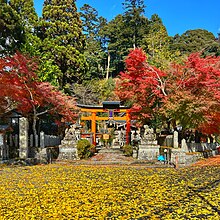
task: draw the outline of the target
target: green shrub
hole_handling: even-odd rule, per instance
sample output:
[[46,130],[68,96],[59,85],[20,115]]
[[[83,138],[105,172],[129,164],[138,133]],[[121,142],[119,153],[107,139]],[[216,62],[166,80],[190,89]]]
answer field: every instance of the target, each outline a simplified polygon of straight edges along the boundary
[[96,151],[96,150],[95,146],[88,141],[89,140],[83,139],[81,141],[80,139],[77,143],[77,147],[78,157],[81,159],[86,159],[92,157]]
[[123,152],[125,156],[132,156],[133,154],[133,147],[130,145],[124,145],[123,148]]

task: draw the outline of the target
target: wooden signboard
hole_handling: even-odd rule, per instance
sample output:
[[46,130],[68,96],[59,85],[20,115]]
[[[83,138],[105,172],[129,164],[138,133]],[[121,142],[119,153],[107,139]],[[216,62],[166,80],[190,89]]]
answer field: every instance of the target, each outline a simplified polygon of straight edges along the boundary
[[108,140],[110,136],[109,134],[103,134],[103,138],[104,140]]

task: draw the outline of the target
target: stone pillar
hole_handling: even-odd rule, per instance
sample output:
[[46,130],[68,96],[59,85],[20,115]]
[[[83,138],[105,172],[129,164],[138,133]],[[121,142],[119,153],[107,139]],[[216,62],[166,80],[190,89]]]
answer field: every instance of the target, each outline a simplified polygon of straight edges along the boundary
[[45,136],[43,131],[41,131],[40,134],[40,147],[43,148],[45,147]]
[[173,138],[173,146],[174,148],[178,148],[178,132],[176,131],[174,131]]
[[137,159],[138,157],[138,150],[136,146],[134,149],[133,147],[133,155],[132,155],[134,159]]
[[35,138],[35,146],[33,146],[38,148],[39,146],[39,141],[38,136],[37,134],[34,138]]
[[3,155],[4,143],[4,138],[2,133],[0,133],[0,161],[4,160],[3,159]]
[[8,160],[9,158],[9,147],[6,143],[4,146],[3,144],[3,160]]
[[173,135],[167,135],[165,139],[164,143],[160,144],[163,146],[166,146],[173,147]]
[[22,117],[22,118],[19,119],[19,147],[20,145],[19,153],[19,157],[23,159],[26,159],[28,156],[28,122],[27,118]]
[[135,138],[135,131],[131,131],[131,141],[132,143]]
[[33,148],[34,144],[34,138],[32,133],[29,138],[30,138],[29,145],[29,147]]

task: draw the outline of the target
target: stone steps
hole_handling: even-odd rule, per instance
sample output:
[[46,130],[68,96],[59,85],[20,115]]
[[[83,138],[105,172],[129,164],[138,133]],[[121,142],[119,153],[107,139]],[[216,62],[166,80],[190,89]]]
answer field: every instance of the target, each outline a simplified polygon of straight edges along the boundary
[[106,153],[119,154],[123,154],[122,150],[119,148],[103,148],[99,150],[98,153]]
[[91,158],[87,160],[83,160],[77,161],[77,164],[130,164],[134,162],[135,160],[134,158],[130,157],[126,157],[123,153],[119,146],[118,147],[110,148],[104,148],[100,149],[96,155]]

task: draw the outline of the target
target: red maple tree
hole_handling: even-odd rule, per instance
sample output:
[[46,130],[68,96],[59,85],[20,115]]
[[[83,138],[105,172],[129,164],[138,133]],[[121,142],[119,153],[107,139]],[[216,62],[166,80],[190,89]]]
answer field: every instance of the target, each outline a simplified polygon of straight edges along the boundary
[[208,57],[202,58],[198,53],[190,55],[183,65],[173,65],[173,68],[171,68],[169,73],[171,77],[169,79],[168,96],[164,104],[164,109],[175,121],[179,121],[186,128],[194,128],[198,129],[204,133],[210,134],[213,133],[219,133],[220,106],[219,103],[220,69],[219,71],[220,63],[220,57]]
[[126,72],[120,73],[120,79],[117,84],[117,94],[121,100],[128,100],[133,105],[132,110],[136,112],[136,115],[142,115],[139,119],[143,121],[147,118],[151,118],[159,114],[166,121],[171,121],[174,127],[179,124],[184,128],[182,129],[194,128],[209,134],[212,133],[220,133],[220,128],[219,124],[220,120],[220,107],[219,103],[220,89],[220,57],[209,57],[203,58],[198,54],[191,54],[183,64],[172,64],[168,70],[164,72],[148,64],[146,56],[141,49],[136,49],[130,53],[126,60]]
[[36,136],[36,122],[42,114],[48,113],[54,116],[57,121],[62,121],[60,120],[71,122],[75,121],[77,114],[77,109],[75,99],[72,97],[67,96],[61,92],[56,88],[50,84],[45,82],[40,82],[40,81],[36,73],[37,67],[36,63],[19,53],[17,53],[12,57],[6,57],[0,59],[0,103],[2,103],[1,113],[4,113],[15,108],[26,117],[32,118],[33,124],[33,131]]
[[151,66],[147,63],[147,58],[145,54],[142,49],[138,49],[131,51],[127,58],[125,62],[126,64],[126,72],[120,72],[120,80],[117,81],[116,89],[116,93],[121,100],[129,101],[132,105],[131,111],[133,112],[133,117],[134,117],[140,120],[144,120],[151,117],[153,112],[157,106],[154,104],[163,97],[166,96],[165,86],[165,82],[164,80],[166,76],[165,72],[161,71],[155,67]]

